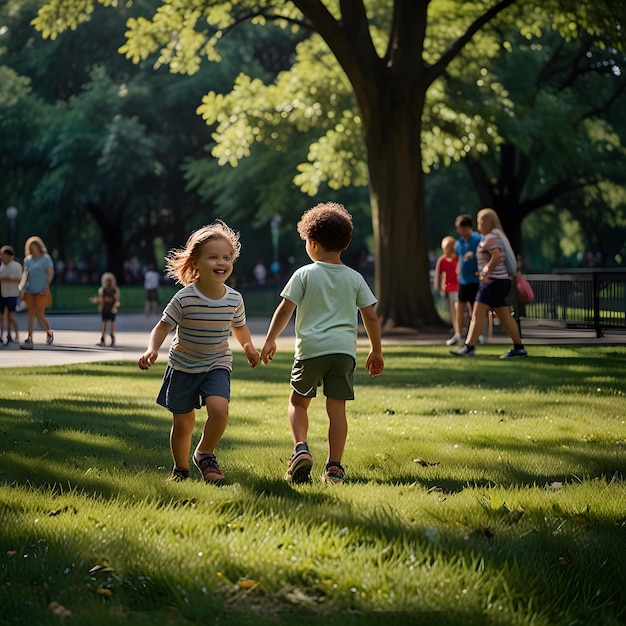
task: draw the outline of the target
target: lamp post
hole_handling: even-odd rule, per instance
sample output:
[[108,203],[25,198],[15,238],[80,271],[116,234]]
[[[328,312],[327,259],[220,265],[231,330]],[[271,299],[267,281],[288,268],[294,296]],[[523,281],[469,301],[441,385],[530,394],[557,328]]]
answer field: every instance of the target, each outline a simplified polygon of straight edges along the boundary
[[8,221],[9,229],[9,245],[14,246],[14,237],[15,225],[18,213],[18,208],[11,206],[6,209],[6,216]]
[[280,270],[279,253],[279,235],[282,218],[279,214],[275,214],[270,223],[272,238],[273,252],[274,258],[270,270],[271,270],[271,274],[275,276],[279,274]]

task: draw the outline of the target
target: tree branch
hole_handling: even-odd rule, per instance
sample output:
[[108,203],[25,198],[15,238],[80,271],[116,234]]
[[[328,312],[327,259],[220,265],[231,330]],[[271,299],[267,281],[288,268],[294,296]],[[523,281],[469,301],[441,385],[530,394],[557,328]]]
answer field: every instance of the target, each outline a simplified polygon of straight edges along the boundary
[[441,75],[444,70],[471,40],[476,33],[486,24],[497,16],[501,12],[517,1],[515,0],[501,0],[474,21],[464,33],[450,46],[444,51],[439,60],[428,69],[427,76],[428,84],[431,84],[435,79]]

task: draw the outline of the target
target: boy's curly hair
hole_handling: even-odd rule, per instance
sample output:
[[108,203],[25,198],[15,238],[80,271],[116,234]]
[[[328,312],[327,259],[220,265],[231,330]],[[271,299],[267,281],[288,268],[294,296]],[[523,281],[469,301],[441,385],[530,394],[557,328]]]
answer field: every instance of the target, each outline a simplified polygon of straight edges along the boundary
[[197,273],[193,266],[192,262],[200,256],[202,248],[207,242],[220,239],[227,241],[232,247],[233,264],[240,255],[241,247],[238,233],[221,220],[216,221],[195,231],[190,235],[184,248],[171,250],[165,257],[166,262],[165,271],[167,276],[186,286],[192,284],[197,280]]
[[302,239],[314,239],[326,250],[334,252],[341,252],[348,247],[352,238],[353,228],[352,217],[342,204],[332,202],[318,204],[304,213],[297,225],[297,231]]

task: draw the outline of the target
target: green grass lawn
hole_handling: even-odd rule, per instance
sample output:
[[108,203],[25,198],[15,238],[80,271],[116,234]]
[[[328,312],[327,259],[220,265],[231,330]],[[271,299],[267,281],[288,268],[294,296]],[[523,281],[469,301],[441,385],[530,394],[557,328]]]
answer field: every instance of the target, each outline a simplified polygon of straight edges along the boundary
[[164,364],[142,373],[132,362],[0,370],[0,624],[255,624],[396,624],[617,625],[626,622],[626,413],[624,409],[626,346],[534,346],[529,359],[500,361],[501,346],[484,346],[474,359],[452,359],[441,346],[386,348],[386,373],[372,381],[362,370],[365,354],[359,354],[355,401],[348,404],[350,431],[344,461],[349,480],[343,485],[324,485],[317,480],[325,461],[327,421],[322,397],[312,403],[309,445],[316,461],[313,485],[291,486],[282,480],[291,448],[286,410],[291,353],[278,353],[271,366],[251,370],[237,352],[233,379],[230,424],[216,454],[228,479],[223,486],[204,485],[198,472],[188,483],[165,483],[171,467],[168,440],[171,416],[154,402]]

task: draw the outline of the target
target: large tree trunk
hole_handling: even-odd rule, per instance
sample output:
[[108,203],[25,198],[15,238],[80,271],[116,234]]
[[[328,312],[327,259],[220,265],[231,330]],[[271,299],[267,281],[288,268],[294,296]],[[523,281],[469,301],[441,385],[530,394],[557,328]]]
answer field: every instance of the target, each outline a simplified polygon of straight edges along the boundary
[[106,208],[94,203],[89,203],[86,208],[92,214],[98,225],[101,233],[106,254],[106,271],[112,272],[116,277],[118,284],[123,284],[124,280],[124,268],[125,250],[123,220],[124,211],[124,207],[119,207],[114,211],[107,211]]
[[388,92],[383,93],[375,108],[388,108],[387,114],[372,116],[365,130],[370,180],[370,192],[375,249],[376,290],[379,301],[377,310],[383,326],[419,328],[428,325],[441,325],[442,321],[435,309],[431,291],[426,234],[424,196],[424,178],[421,165],[420,124],[423,98],[413,90],[394,99]]

